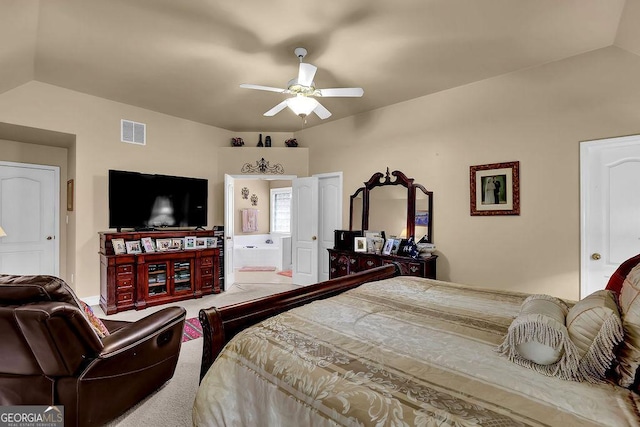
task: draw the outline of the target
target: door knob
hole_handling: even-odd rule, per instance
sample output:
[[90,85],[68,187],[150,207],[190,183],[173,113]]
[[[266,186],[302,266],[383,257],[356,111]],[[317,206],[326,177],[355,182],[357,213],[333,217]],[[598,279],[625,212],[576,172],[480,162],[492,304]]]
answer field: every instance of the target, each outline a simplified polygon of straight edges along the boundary
[[592,259],[595,260],[599,260],[601,257],[602,256],[598,253],[593,253],[591,256]]
[[314,241],[318,239],[317,238],[316,236],[312,236],[312,238],[310,238]]
[[46,240],[52,240],[53,238],[53,236],[48,236],[47,235]]

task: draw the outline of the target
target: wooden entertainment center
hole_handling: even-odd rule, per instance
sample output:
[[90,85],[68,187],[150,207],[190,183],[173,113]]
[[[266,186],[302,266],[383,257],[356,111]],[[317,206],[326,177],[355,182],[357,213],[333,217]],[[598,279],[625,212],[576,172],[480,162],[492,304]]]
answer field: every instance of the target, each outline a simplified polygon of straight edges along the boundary
[[220,269],[220,249],[216,247],[193,249],[169,250],[151,252],[115,254],[112,239],[122,239],[126,241],[139,241],[143,238],[152,238],[154,242],[158,239],[183,239],[188,236],[201,237],[214,237],[214,230],[168,230],[162,231],[100,232],[100,261],[101,265],[100,306],[107,315],[131,309],[143,309],[149,306],[169,303],[182,300],[201,297],[208,294],[221,292],[219,273]]

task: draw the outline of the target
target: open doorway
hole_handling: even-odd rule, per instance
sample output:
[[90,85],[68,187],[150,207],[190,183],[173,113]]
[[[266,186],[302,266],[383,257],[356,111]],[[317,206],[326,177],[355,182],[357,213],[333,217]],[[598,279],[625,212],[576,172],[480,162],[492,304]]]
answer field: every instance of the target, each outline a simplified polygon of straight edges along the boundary
[[227,257],[229,261],[225,266],[226,271],[232,272],[232,280],[228,280],[229,286],[246,283],[264,283],[291,284],[291,213],[290,204],[292,180],[296,176],[285,176],[259,175],[251,176],[233,176],[233,185],[227,189],[227,202],[226,215],[232,216],[232,220],[226,229],[225,253],[232,255]]

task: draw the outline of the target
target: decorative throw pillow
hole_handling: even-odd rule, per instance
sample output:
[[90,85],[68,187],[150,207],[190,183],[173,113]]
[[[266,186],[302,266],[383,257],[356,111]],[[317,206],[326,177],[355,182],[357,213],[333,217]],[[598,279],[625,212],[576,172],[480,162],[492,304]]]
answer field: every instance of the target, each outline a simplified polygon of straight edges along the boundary
[[498,351],[509,358],[513,362],[549,376],[557,376],[564,379],[576,379],[578,356],[575,348],[570,339],[565,323],[565,318],[569,311],[568,305],[558,298],[547,295],[531,295],[524,300],[520,312],[511,324],[504,342],[498,347]]
[[83,301],[79,300],[81,306],[83,310],[85,316],[88,321],[96,333],[100,338],[104,338],[106,336],[110,335],[109,331],[103,323],[94,313],[90,306]]
[[624,337],[622,322],[617,306],[615,293],[607,290],[599,290],[577,302],[569,311],[566,318],[566,325],[570,338],[577,350],[579,360],[578,369],[582,377],[588,381],[595,382],[605,379],[606,375],[615,357],[615,350]]
[[617,378],[618,384],[624,387],[633,387],[637,369],[640,365],[640,265],[637,265],[628,273],[623,283],[618,299],[619,304],[622,316],[622,322],[624,330],[624,340],[618,351],[618,356],[619,362],[616,368]]

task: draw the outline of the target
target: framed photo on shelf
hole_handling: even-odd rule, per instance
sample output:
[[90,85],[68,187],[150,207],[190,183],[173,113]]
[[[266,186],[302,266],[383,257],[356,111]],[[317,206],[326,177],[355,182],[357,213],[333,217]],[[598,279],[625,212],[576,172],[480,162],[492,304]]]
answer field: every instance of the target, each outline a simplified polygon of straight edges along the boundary
[[197,237],[195,243],[195,248],[198,249],[202,249],[207,247],[207,238],[205,237]]
[[169,240],[172,240],[168,249],[169,250],[182,250],[183,248],[184,239],[180,238],[174,238]]
[[473,216],[516,215],[520,215],[519,174],[519,161],[511,162],[490,164],[474,166],[470,166],[470,214]]
[[217,243],[218,239],[217,237],[207,237],[206,239],[208,248],[213,248],[217,247]]
[[127,241],[125,242],[126,248],[126,250],[128,254],[137,254],[142,253],[142,251],[141,244],[139,240],[134,240],[136,241]]
[[144,252],[155,252],[155,247],[153,241],[151,237],[143,237],[141,240],[142,246],[144,250]]
[[172,240],[169,238],[166,238],[162,239],[156,239],[156,250],[159,251],[166,251],[170,248]]
[[355,237],[354,240],[354,251],[357,252],[367,252],[367,238],[365,237]]
[[186,250],[195,249],[196,247],[196,236],[186,236],[184,239],[184,249]]
[[382,255],[390,255],[393,247],[394,241],[394,239],[387,239],[382,250]]
[[124,239],[120,238],[116,238],[111,240],[114,252],[114,254],[118,255],[121,254],[126,254],[127,252],[127,248],[126,248]]

